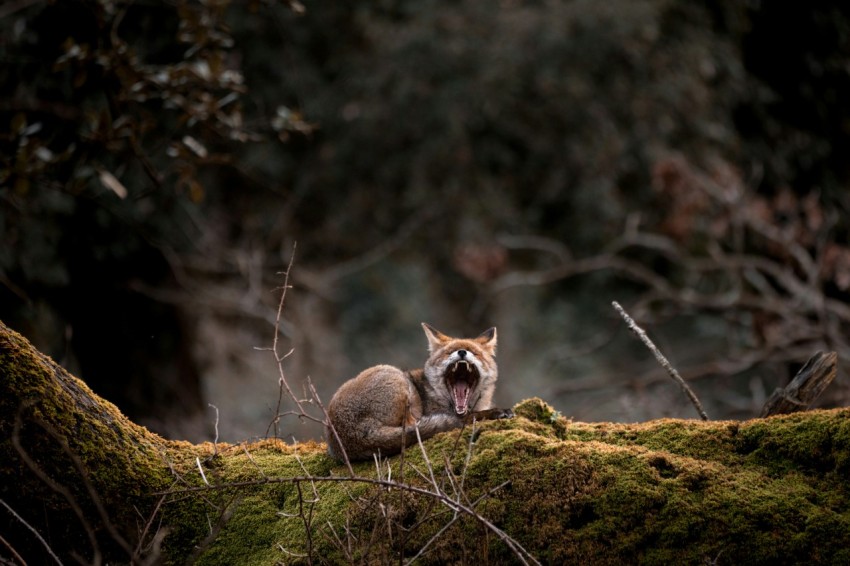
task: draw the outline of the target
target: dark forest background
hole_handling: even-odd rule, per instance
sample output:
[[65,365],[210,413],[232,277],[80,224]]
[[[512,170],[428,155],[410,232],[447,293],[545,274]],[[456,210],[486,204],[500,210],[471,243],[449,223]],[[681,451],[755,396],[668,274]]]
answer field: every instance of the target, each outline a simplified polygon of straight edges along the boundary
[[[476,334],[493,325],[499,328],[501,405],[537,395],[579,420],[642,420],[665,416],[694,417],[694,410],[610,307],[612,299],[623,304],[692,384],[712,418],[748,418],[816,350],[830,349],[849,361],[850,277],[848,162],[850,131],[850,5],[838,2],[803,3],[663,0],[564,1],[396,0],[366,2],[19,0],[0,5],[0,317],[138,421],[174,438],[211,439],[217,406],[222,440],[264,435],[277,407],[278,370],[270,351],[283,271],[295,255],[281,329],[289,381],[301,386],[309,376],[325,401],[342,381],[376,362],[415,368],[426,356],[421,320],[451,334]],[[845,364],[823,404],[848,405],[850,393]],[[300,439],[319,436],[309,424],[289,419],[282,432]]]

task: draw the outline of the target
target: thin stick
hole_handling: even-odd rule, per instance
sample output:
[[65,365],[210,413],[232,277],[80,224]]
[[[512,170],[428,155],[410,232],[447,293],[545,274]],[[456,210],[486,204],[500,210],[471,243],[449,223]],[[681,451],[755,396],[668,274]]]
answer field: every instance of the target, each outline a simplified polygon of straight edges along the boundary
[[[0,498],[0,504],[17,519],[28,529],[29,529],[42,544],[50,556],[54,559],[57,564],[62,565],[61,561],[52,550],[49,545],[34,527],[29,524],[4,501]],[[26,563],[22,561],[22,563]]]
[[[283,361],[293,353],[294,349],[290,349],[287,353],[281,356],[278,350],[278,345],[281,323],[287,291],[290,287],[289,282],[290,273],[294,262],[297,243],[293,243],[292,251],[288,265],[286,269],[283,273],[284,279],[276,316],[275,321],[273,342],[271,350],[277,363],[279,372],[279,387],[277,405],[275,411],[275,415],[268,427],[266,433],[267,437],[272,427],[274,430],[274,437],[278,439],[278,426],[281,416],[281,408],[283,400],[284,389],[298,408],[300,416],[306,414],[301,402],[294,394],[289,385],[286,379],[283,367]],[[267,348],[256,348],[259,350],[267,350]]]
[[705,421],[709,419],[696,395],[676,370],[645,333],[616,301],[612,301],[612,305],[618,312],[625,321],[628,327],[649,349],[660,364],[679,385],[695,407],[701,418]]
[[20,556],[12,545],[1,536],[0,537],[0,543],[2,543],[12,555],[12,556],[17,562],[23,566],[27,565],[26,561]]
[[218,452],[218,446],[217,446],[219,438],[219,410],[217,406],[210,403],[207,405],[215,410],[216,416],[214,425],[215,429],[214,448],[214,452],[213,457],[217,456]]
[[203,480],[205,484],[209,486],[210,484],[207,479],[203,470],[199,457],[196,457],[196,461],[197,467]]
[[[263,485],[284,484],[295,484],[299,482],[309,481],[335,483],[360,483],[402,490],[432,498],[445,506],[452,511],[458,511],[469,516],[494,534],[507,545],[522,564],[541,564],[521,544],[479,513],[473,508],[451,498],[442,491],[432,491],[409,484],[402,484],[398,482],[364,477],[338,476],[311,476],[302,476],[276,477],[259,480],[248,480],[218,485],[196,486],[182,488],[153,493],[153,495],[169,495],[184,494],[213,491],[225,488],[232,489],[238,489]],[[493,488],[491,492],[501,489],[505,484]]]
[[[308,386],[312,396],[321,410],[324,417],[323,421],[318,421],[326,425],[328,430],[333,434],[342,453],[343,459],[351,477],[356,477],[350,460],[337,431],[330,419],[329,415],[309,377],[308,378]],[[330,443],[330,438],[328,438],[328,442]]]
[[[21,414],[24,408],[23,406],[18,412],[12,434],[12,443],[23,461],[38,478],[50,488],[64,497],[84,527],[93,551],[92,563],[100,563],[102,558],[95,532],[90,525],[81,507],[69,489],[52,478],[41,468],[24,448],[20,440],[20,430],[22,426],[22,419]],[[17,516],[5,503],[0,500],[11,512]],[[28,527],[35,532],[28,524],[24,523]],[[47,544],[43,542],[49,552]]]

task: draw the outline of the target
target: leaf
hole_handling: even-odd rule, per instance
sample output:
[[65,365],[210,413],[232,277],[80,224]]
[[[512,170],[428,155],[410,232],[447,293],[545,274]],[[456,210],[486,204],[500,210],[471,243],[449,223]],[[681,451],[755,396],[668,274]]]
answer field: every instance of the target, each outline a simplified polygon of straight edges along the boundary
[[123,199],[127,197],[128,191],[124,185],[110,172],[100,168],[98,168],[99,179],[104,186],[115,193],[119,198]]
[[185,145],[194,153],[199,157],[206,158],[208,154],[207,150],[201,143],[191,136],[185,135],[182,140]]

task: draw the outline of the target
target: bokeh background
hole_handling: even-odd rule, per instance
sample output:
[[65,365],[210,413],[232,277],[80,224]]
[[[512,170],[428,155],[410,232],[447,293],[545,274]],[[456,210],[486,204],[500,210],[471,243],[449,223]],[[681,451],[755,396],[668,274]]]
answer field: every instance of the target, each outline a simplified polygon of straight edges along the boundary
[[[499,327],[500,405],[538,395],[577,420],[637,421],[668,416],[695,418],[693,407],[610,306],[619,300],[695,389],[711,418],[749,418],[816,350],[838,350],[843,365],[821,406],[848,405],[849,305],[850,6],[840,2],[634,0],[588,1],[385,0],[368,2],[17,0],[0,5],[0,317],[133,418],[170,437],[200,440],[237,440],[271,434],[300,439],[322,436],[310,419],[274,415],[293,409],[286,397],[279,406],[279,368],[271,349],[277,326],[286,379],[297,395],[308,398],[307,378],[326,402],[341,381],[378,362],[417,368],[427,355],[421,320],[457,336]],[[293,263],[280,324],[276,323],[283,273]]]

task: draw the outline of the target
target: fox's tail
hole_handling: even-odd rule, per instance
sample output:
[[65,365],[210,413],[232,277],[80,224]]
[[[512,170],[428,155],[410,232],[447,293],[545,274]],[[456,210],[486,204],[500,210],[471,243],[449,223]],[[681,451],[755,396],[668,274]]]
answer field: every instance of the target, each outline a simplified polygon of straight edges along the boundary
[[[399,453],[403,447],[411,446],[417,442],[417,428],[422,441],[439,433],[463,427],[464,422],[461,417],[451,414],[439,413],[422,417],[415,425],[407,426],[389,426],[377,423],[361,422],[359,428],[349,434],[336,430],[345,450],[345,454],[349,460],[359,460],[371,458],[373,454],[390,455]],[[327,433],[329,455],[341,461],[345,459],[337,441],[334,431],[328,428]],[[369,442],[366,446],[362,445],[364,438]]]

